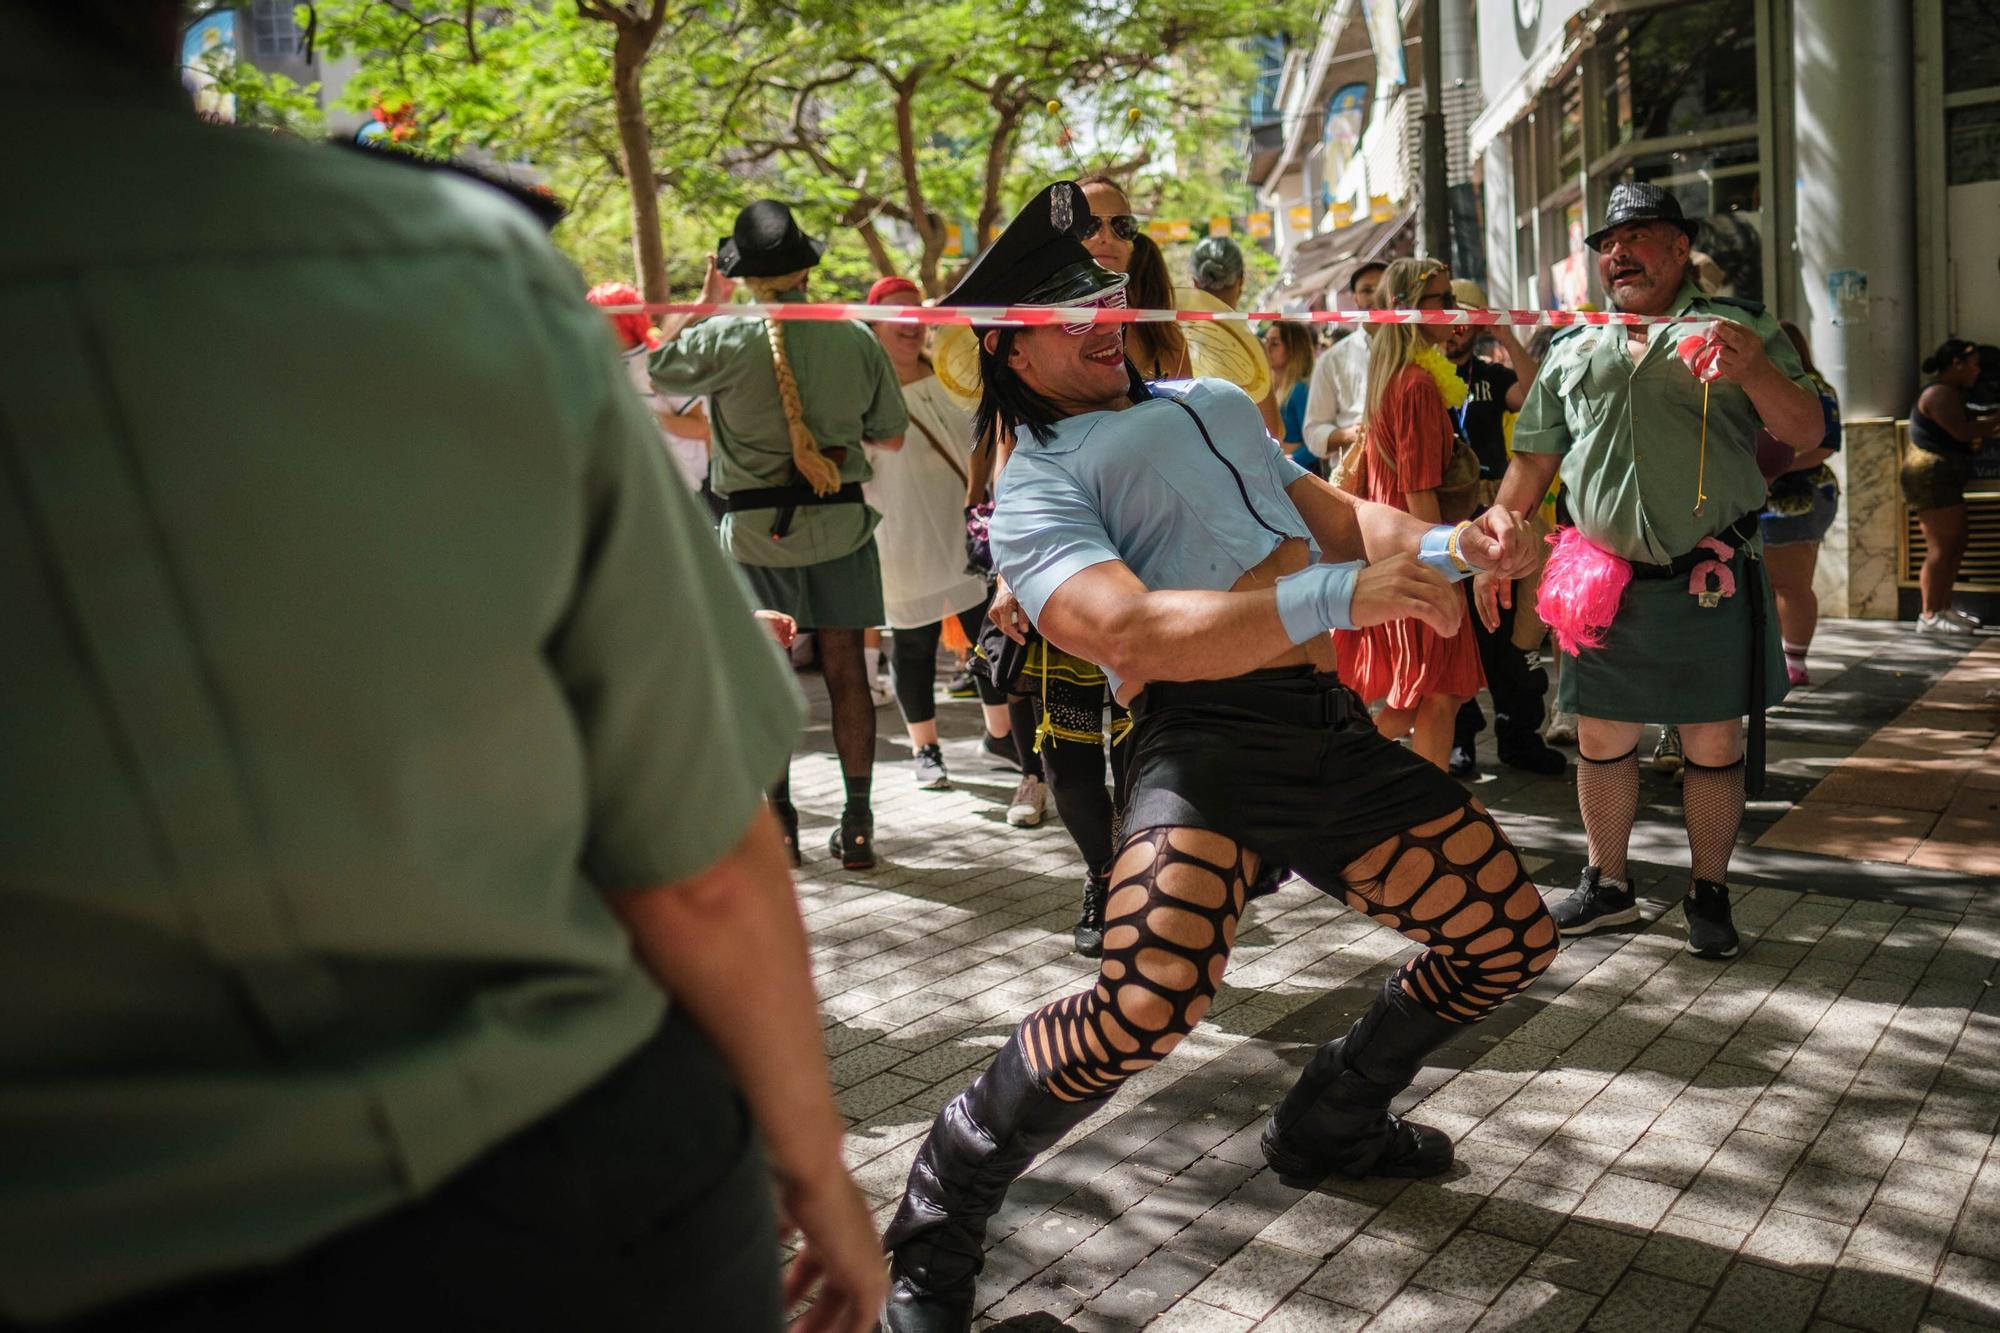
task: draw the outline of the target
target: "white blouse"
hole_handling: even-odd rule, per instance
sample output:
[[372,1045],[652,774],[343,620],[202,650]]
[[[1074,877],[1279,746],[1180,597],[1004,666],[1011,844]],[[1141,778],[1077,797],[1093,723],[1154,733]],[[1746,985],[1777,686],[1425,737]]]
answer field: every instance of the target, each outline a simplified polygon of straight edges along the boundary
[[910,419],[901,450],[869,450],[874,478],[863,485],[866,498],[882,517],[875,534],[880,557],[887,624],[892,628],[918,628],[980,605],[987,593],[985,576],[968,572],[964,520],[966,481],[973,436],[971,416],[951,399],[934,375],[901,387]]

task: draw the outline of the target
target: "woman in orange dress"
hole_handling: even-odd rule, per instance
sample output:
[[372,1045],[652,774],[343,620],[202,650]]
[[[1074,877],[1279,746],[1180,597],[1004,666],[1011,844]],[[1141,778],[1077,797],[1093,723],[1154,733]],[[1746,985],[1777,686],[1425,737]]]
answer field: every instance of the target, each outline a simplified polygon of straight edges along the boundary
[[[1433,523],[1443,521],[1438,494],[1458,439],[1449,411],[1465,399],[1465,384],[1440,349],[1450,334],[1449,325],[1374,325],[1371,330],[1364,452],[1353,488],[1366,499],[1393,506]],[[1383,704],[1375,719],[1379,732],[1392,739],[1410,736],[1412,749],[1441,768],[1447,764],[1457,710],[1484,682],[1469,618],[1448,638],[1412,618],[1342,635],[1341,670],[1346,683],[1372,705]],[[1385,309],[1449,309],[1454,306],[1448,270],[1435,260],[1401,259],[1388,265],[1378,296]]]

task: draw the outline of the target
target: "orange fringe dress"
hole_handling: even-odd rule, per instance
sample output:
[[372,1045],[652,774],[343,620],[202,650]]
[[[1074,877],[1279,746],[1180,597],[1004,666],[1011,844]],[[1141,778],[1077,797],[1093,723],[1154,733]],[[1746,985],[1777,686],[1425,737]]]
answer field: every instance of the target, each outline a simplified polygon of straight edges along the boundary
[[[1390,709],[1411,709],[1429,695],[1473,696],[1484,683],[1469,610],[1457,633],[1445,638],[1417,619],[1403,619],[1356,631],[1335,632],[1339,675],[1370,705],[1385,701]],[[1407,493],[1434,490],[1443,480],[1457,436],[1439,387],[1424,368],[1411,365],[1400,372],[1385,391],[1379,411],[1368,426],[1358,485],[1361,497],[1408,512]],[[1394,460],[1394,471],[1384,468],[1378,445]]]

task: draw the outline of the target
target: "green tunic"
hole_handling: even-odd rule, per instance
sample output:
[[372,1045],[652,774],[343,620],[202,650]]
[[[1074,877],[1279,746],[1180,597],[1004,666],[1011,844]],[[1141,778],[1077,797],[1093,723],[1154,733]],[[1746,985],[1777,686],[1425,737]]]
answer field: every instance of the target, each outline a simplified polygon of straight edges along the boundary
[[[1706,463],[1702,461],[1704,389],[1675,352],[1678,338],[1705,328],[1703,324],[1654,326],[1645,355],[1635,363],[1625,351],[1625,327],[1581,326],[1557,337],[1524,404],[1512,440],[1514,452],[1557,454],[1571,521],[1595,544],[1630,560],[1663,565],[1762,507],[1767,487],[1756,463],[1755,436],[1761,424],[1747,394],[1732,382],[1716,381],[1706,389]],[[1589,717],[1640,722],[1704,722],[1742,716],[1749,708],[1751,609],[1748,593],[1703,608],[1683,578],[1633,581],[1604,646],[1568,660],[1563,670],[1557,706]],[[1756,304],[1706,296],[1684,283],[1670,312],[1677,316],[1721,316],[1757,331],[1773,364],[1791,381],[1818,393],[1776,320]],[[1782,700],[1787,687],[1768,582],[1744,568],[1762,549],[1755,537],[1732,565],[1739,584],[1758,582],[1766,609],[1765,702]],[[1701,514],[1694,513],[1698,480],[1707,498]]]
[[36,34],[22,6],[0,8],[0,80],[20,190],[0,216],[0,606],[0,809],[0,1014],[0,1324],[52,1317],[199,1273],[276,1261],[434,1189],[461,1165],[586,1089],[658,1030],[666,1000],[641,969],[605,895],[679,880],[712,863],[739,840],[801,727],[801,700],[615,358],[602,319],[530,217],[498,193],[457,178],[195,119],[170,69],[143,81]]
[[[716,493],[798,484],[786,423],[764,320],[719,317],[689,327],[654,355],[650,366],[654,384],[664,394],[708,396],[713,435],[709,484]],[[786,325],[786,346],[807,424],[825,452],[843,448],[842,482],[865,482],[873,476],[862,442],[899,437],[907,428],[907,414],[896,375],[876,337],[863,325],[851,322],[796,321]],[[832,561],[859,551],[870,539],[879,516],[865,504],[800,507],[784,540],[773,540],[771,510],[748,510],[726,516],[721,527],[724,547],[736,560],[751,566],[795,567]],[[803,292],[781,293],[779,301],[803,301]]]

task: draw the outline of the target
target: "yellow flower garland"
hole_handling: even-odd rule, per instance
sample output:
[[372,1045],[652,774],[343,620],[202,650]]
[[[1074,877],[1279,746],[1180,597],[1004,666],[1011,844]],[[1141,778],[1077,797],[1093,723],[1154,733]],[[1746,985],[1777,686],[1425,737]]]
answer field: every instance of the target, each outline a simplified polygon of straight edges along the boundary
[[1419,341],[1411,354],[1411,364],[1420,367],[1428,373],[1438,387],[1448,410],[1455,411],[1463,405],[1468,395],[1468,387],[1451,361],[1428,341]]

